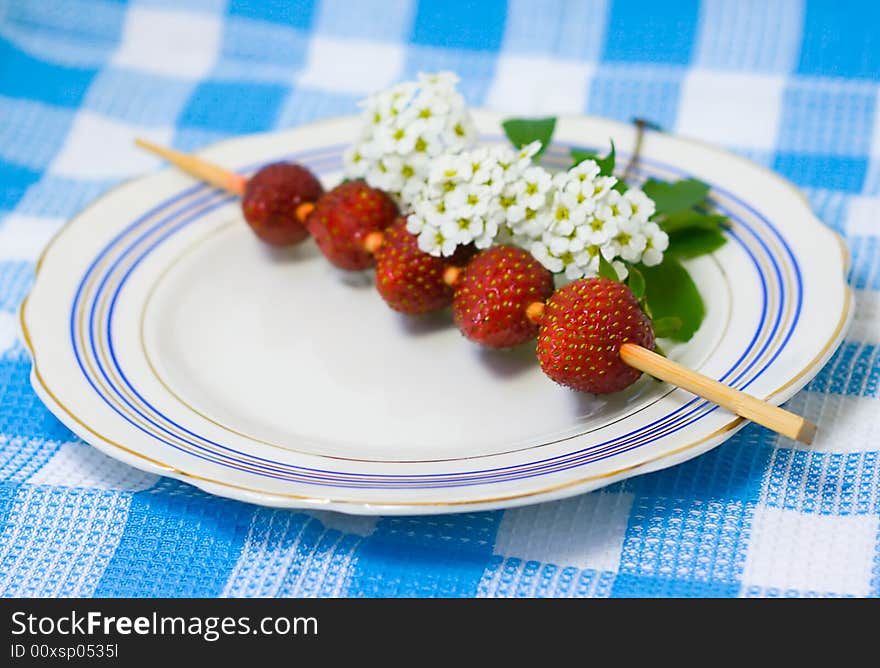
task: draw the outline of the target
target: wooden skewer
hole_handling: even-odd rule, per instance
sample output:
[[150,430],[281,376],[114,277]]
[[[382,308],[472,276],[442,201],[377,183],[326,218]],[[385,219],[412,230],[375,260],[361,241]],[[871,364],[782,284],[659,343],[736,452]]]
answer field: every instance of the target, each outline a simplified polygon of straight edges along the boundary
[[630,343],[624,343],[620,349],[621,358],[627,364],[649,375],[682,388],[729,410],[740,416],[753,421],[792,439],[808,444],[812,443],[817,430],[816,425],[802,417],[723,384],[666,358],[643,347]]
[[[802,417],[730,387],[635,344],[625,342],[620,349],[620,356],[625,363],[649,375],[672,384],[719,405],[742,417],[753,421],[792,439],[808,444],[812,442],[817,430],[816,425]],[[136,145],[163,158],[188,174],[235,194],[243,195],[246,183],[246,178],[193,156],[137,138]],[[534,302],[527,310],[527,317],[533,322],[539,322],[543,314],[544,306],[543,302]],[[382,234],[377,232],[365,238],[365,247],[370,253],[375,252],[382,243]],[[448,267],[443,279],[450,285],[455,285],[462,271],[457,267]],[[301,218],[305,218],[313,206],[309,203],[309,210],[303,209]]]
[[163,158],[183,171],[210,184],[234,194],[243,195],[246,183],[246,178],[194,156],[161,146],[142,139],[136,139],[135,143],[140,147],[154,154]]

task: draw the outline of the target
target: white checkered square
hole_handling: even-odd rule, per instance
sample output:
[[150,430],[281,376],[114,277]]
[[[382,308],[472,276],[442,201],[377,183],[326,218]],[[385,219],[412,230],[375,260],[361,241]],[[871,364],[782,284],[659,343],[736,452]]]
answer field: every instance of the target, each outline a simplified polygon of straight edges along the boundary
[[873,515],[833,516],[803,514],[799,512],[775,508],[756,509],[752,525],[750,545],[747,555],[742,579],[744,592],[751,587],[793,590],[801,594],[814,592],[820,595],[865,596],[870,593],[871,582],[878,528],[878,517]]
[[402,45],[350,39],[343,40],[327,36],[314,36],[310,43],[305,67],[297,83],[302,86],[319,90],[338,91],[352,93],[369,94],[387,87],[398,80],[404,64],[404,50]]
[[776,144],[781,108],[784,79],[778,76],[730,73],[721,71],[694,70],[685,77],[679,104],[677,128],[684,135],[741,149],[772,149]]
[[127,68],[184,79],[198,79],[209,73],[216,61],[219,49],[222,26],[220,17],[202,13],[142,7],[131,7],[127,14],[120,46],[112,60],[112,64],[118,67]]
[[81,111],[77,116],[63,146],[55,158],[50,168],[51,174],[79,179],[115,179],[133,175],[156,169],[162,162],[134,145],[134,139],[139,136],[148,137],[157,143],[166,144],[171,141],[173,129],[144,128],[123,123],[93,112]]
[[48,462],[27,481],[35,485],[48,485],[105,490],[138,491],[150,488],[157,482],[159,476],[141,471],[111,458],[89,445],[79,442],[64,443]]
[[363,537],[369,536],[374,530],[379,519],[379,516],[373,515],[358,515],[341,513],[329,511],[308,511],[307,514],[319,521],[328,529],[334,529],[339,531],[344,534],[354,534]]
[[12,213],[0,220],[0,261],[15,260],[35,261],[38,257],[51,237],[64,221],[60,218],[32,216]]
[[780,438],[780,445],[787,448],[818,453],[836,453],[843,454],[875,451],[880,440],[880,424],[877,419],[880,409],[880,400],[876,397],[863,397],[834,393],[829,394],[807,391],[801,391],[785,404],[788,409],[800,415],[804,415],[820,426],[813,444],[807,445],[784,438]]
[[564,567],[568,566],[599,571],[617,571],[633,499],[632,494],[596,492],[561,501],[529,506],[506,511],[499,526],[494,552],[503,556],[550,563]]
[[507,113],[524,114],[546,114],[551,115],[582,112],[586,108],[589,84],[595,66],[586,63],[535,57],[506,56],[499,58],[495,78],[487,96],[487,106]]
[[880,197],[864,196],[854,196],[849,198],[845,223],[845,229],[847,236],[880,236]]

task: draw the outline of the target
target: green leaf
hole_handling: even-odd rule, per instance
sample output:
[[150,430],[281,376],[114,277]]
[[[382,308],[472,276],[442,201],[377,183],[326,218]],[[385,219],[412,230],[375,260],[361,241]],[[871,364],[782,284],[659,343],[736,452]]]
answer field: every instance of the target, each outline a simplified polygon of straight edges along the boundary
[[577,165],[586,160],[596,160],[600,159],[597,153],[585,151],[577,148],[572,148],[570,151],[570,155],[572,159],[572,167]]
[[645,281],[642,273],[634,266],[628,267],[629,273],[627,285],[637,300],[641,300],[645,292]]
[[728,220],[726,216],[715,214],[708,214],[692,209],[688,209],[670,214],[661,218],[658,222],[661,228],[669,234],[675,233],[680,231],[694,229],[694,228],[716,230],[724,223]]
[[586,160],[594,160],[600,168],[600,175],[605,176],[612,176],[615,165],[616,157],[616,152],[614,142],[610,141],[611,147],[609,152],[604,158],[595,153],[573,148],[570,152],[573,162],[572,167],[577,165]]
[[642,186],[642,190],[656,203],[656,215],[675,213],[690,208],[703,202],[710,191],[708,185],[696,179],[681,180],[673,183],[650,179]]
[[598,253],[599,259],[598,275],[601,277],[616,281],[621,281],[614,267],[601,253]]
[[535,157],[541,155],[549,145],[554,132],[557,119],[553,117],[545,118],[518,118],[508,119],[503,122],[502,126],[508,138],[515,147],[519,148],[534,141],[541,141],[541,148]]
[[661,338],[669,338],[675,335],[681,328],[683,324],[681,318],[673,316],[669,316],[655,320],[653,323],[652,322],[655,336]]
[[665,253],[681,258],[691,258],[710,253],[715,251],[726,243],[726,238],[719,229],[710,229],[692,228],[679,231],[669,235],[669,246]]
[[642,266],[639,270],[643,273],[646,285],[645,300],[652,314],[652,319],[656,322],[668,317],[680,318],[681,327],[668,337],[680,341],[688,341],[698,329],[705,316],[705,306],[698,290],[686,269],[674,258],[667,255],[662,263],[652,267]]

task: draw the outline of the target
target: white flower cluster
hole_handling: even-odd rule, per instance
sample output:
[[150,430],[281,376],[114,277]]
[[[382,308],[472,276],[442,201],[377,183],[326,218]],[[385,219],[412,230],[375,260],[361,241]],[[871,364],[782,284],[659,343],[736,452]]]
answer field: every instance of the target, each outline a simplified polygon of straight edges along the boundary
[[404,205],[409,205],[422,190],[432,162],[440,156],[458,153],[474,145],[477,133],[462,96],[456,89],[458,78],[454,73],[443,72],[435,74],[419,74],[417,82],[404,82],[370,97],[364,103],[362,136],[344,154],[345,173],[350,178],[363,178],[370,186],[386,191]]
[[422,189],[412,201],[412,211],[407,220],[407,229],[418,236],[418,244],[423,251],[436,256],[451,256],[458,246],[472,243],[478,248],[486,248],[492,245],[500,231],[507,229],[518,231],[534,221],[535,209],[545,206],[551,178],[545,169],[532,165],[532,158],[540,149],[540,142],[534,142],[517,151],[505,146],[481,147],[468,151],[440,156],[432,165]]
[[534,236],[529,248],[534,256],[551,272],[564,274],[569,279],[594,276],[598,273],[600,254],[612,264],[621,279],[626,277],[627,271],[624,262],[633,263],[641,262],[648,266],[659,264],[668,245],[668,237],[656,223],[648,221],[655,211],[655,203],[638,188],[629,188],[623,194],[616,189],[617,179],[611,176],[600,176],[600,169],[594,160],[586,160],[567,171],[554,174],[552,196],[548,209],[538,213],[540,234]]
[[433,256],[451,256],[459,246],[470,244],[482,249],[499,242],[514,243],[528,249],[546,269],[571,279],[598,275],[601,254],[612,265],[622,280],[627,274],[625,263],[660,264],[669,238],[651,218],[656,204],[637,187],[620,192],[616,177],[601,175],[598,163],[588,159],[566,171],[552,174],[531,160],[542,147],[536,141],[517,151],[507,146],[475,147],[476,130],[460,94],[456,91],[457,75],[445,72],[432,75],[420,74],[417,82],[406,82],[368,98],[364,104],[364,127],[361,137],[345,154],[345,171],[348,178],[363,178],[371,186],[392,194],[408,214],[407,229],[418,237],[418,246]]

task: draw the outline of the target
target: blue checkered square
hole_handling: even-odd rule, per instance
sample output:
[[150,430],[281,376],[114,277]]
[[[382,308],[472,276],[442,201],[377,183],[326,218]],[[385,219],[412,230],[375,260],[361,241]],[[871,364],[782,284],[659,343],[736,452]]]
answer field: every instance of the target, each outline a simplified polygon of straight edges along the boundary
[[802,74],[877,80],[880,75],[880,36],[876,27],[880,24],[880,5],[873,2],[863,2],[848,8],[833,0],[810,0],[806,5],[801,52],[797,71]]
[[305,29],[311,27],[315,9],[315,1],[308,0],[230,0],[228,8],[230,16],[239,16],[262,21]]
[[446,0],[422,0],[418,5],[411,40],[414,44],[452,49],[491,51],[497,51],[501,44],[503,34],[506,3],[502,0],[462,0],[452,12]]
[[40,178],[40,172],[3,161],[0,165],[0,182],[4,183],[0,193],[0,209],[12,210],[24,196],[30,186]]
[[53,105],[74,107],[79,104],[97,72],[95,68],[66,66],[40,60],[29,55],[7,40],[0,38],[0,93],[6,97],[27,99]]
[[869,162],[866,158],[829,155],[814,155],[782,151],[776,154],[772,168],[799,186],[834,189],[857,194],[863,190]]
[[619,0],[613,3],[601,58],[607,62],[618,62],[641,63],[646,62],[685,65],[691,61],[695,40],[699,11],[698,3],[693,0],[683,0],[673,3],[667,3],[660,12],[655,11],[656,6],[652,0]]
[[[283,102],[288,92],[286,87],[270,84],[209,81],[198,85],[178,120],[183,127],[193,127],[227,133],[244,133],[260,131],[273,127]],[[233,105],[228,104],[232,100],[237,102]]]

